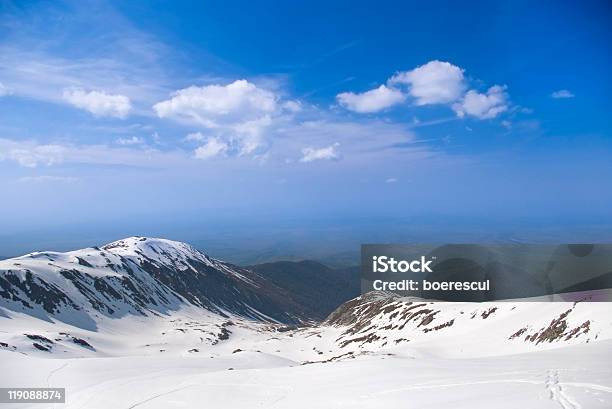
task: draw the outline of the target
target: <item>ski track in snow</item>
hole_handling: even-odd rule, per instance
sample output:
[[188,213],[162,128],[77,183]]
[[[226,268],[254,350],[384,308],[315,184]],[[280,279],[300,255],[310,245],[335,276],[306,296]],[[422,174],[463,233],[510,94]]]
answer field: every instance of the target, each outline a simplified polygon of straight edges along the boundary
[[559,371],[555,370],[549,370],[547,373],[545,384],[547,390],[549,394],[549,398],[554,401],[557,402],[562,409],[582,409],[582,406],[572,399],[565,391],[563,387],[559,381]]
[[65,368],[69,365],[69,363],[65,363],[63,364],[57,368],[49,372],[49,373],[46,380],[47,387],[51,387],[51,379],[53,375],[54,375],[61,370]]
[[193,387],[198,386],[197,384],[190,384],[192,385],[188,385],[170,390],[165,392],[153,395],[143,400],[137,402],[129,406],[128,409],[132,409],[147,403],[161,397],[169,395],[173,393]]
[[612,393],[612,387],[607,387],[602,385],[590,383],[572,382],[563,382],[564,385],[569,386],[576,387],[580,387],[588,389],[610,393]]

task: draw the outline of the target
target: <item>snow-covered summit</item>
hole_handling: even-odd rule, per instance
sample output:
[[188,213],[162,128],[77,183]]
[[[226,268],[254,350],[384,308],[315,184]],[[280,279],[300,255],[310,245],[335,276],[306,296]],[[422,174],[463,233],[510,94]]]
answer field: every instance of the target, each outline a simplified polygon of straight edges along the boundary
[[213,259],[186,243],[160,238],[156,238],[133,236],[104,245],[101,249],[122,257],[128,257],[140,260],[146,259],[169,265],[174,265],[183,270],[191,268],[189,264],[189,260],[197,260],[207,265],[214,266]]
[[235,314],[255,319],[294,322],[299,319],[299,311],[291,300],[279,289],[256,273],[212,258],[185,243],[165,239],[142,237],[130,237],[98,247],[87,248],[63,253],[49,251],[32,253],[19,257],[0,261],[0,306],[12,310],[23,311],[37,316],[79,322],[95,320],[92,315],[103,315],[114,317],[134,314],[165,313],[185,305],[195,306],[222,315]]

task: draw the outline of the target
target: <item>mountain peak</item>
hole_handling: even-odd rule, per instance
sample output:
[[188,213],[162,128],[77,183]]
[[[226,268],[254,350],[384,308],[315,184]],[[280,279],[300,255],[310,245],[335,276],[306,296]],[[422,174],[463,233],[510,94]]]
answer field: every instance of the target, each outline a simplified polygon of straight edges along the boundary
[[125,238],[107,244],[101,247],[102,249],[116,253],[120,252],[141,251],[153,248],[158,250],[169,249],[183,249],[191,252],[195,252],[197,251],[190,245],[186,243],[162,238],[138,236],[133,236]]
[[122,257],[141,260],[143,259],[152,260],[165,265],[171,265],[182,270],[190,268],[189,260],[196,260],[210,266],[215,264],[213,259],[186,243],[167,239],[159,238],[137,236],[133,236],[105,244],[101,249]]
[[256,320],[295,323],[304,316],[299,307],[287,294],[257,273],[210,257],[188,244],[167,239],[132,236],[98,247],[94,247],[62,253],[58,252],[42,252],[0,261],[0,306],[14,311],[25,312],[47,319],[51,317],[90,328],[94,328],[100,316],[119,317],[128,314],[164,314],[183,308],[201,308],[224,317],[232,315]]

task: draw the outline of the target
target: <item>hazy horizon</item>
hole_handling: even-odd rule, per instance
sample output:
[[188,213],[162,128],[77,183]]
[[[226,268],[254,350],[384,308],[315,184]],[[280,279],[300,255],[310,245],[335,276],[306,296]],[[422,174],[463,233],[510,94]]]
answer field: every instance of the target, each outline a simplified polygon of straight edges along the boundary
[[452,223],[443,219],[436,221],[414,219],[387,219],[383,220],[359,219],[312,220],[306,228],[303,219],[279,221],[272,225],[254,223],[240,224],[221,221],[213,223],[173,222],[159,223],[154,226],[111,223],[105,227],[61,224],[54,229],[41,229],[15,233],[0,233],[0,259],[18,256],[35,251],[67,251],[101,245],[130,236],[160,237],[189,243],[211,256],[241,265],[256,264],[270,261],[311,259],[333,266],[346,266],[359,264],[360,245],[364,243],[535,243],[565,243],[610,242],[610,225],[603,225],[594,221],[560,228],[550,222],[544,223],[527,219],[520,221],[496,221],[460,220],[454,219]]

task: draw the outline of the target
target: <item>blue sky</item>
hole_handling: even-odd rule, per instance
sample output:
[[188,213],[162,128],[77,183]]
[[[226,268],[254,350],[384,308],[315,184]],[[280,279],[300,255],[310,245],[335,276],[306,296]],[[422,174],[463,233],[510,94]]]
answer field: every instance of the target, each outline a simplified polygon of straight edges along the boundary
[[376,2],[306,2],[302,3],[141,1],[119,2],[44,2],[4,1],[0,7],[0,183],[3,193],[0,224],[5,243],[0,256],[42,245],[58,248],[134,234],[166,235],[210,244],[209,235],[228,242],[245,240],[244,230],[280,241],[287,232],[306,241],[351,230],[359,240],[397,241],[414,225],[429,226],[426,231],[457,231],[520,236],[525,227],[544,226],[565,232],[612,223],[612,139],[610,134],[611,8],[608,2]]

